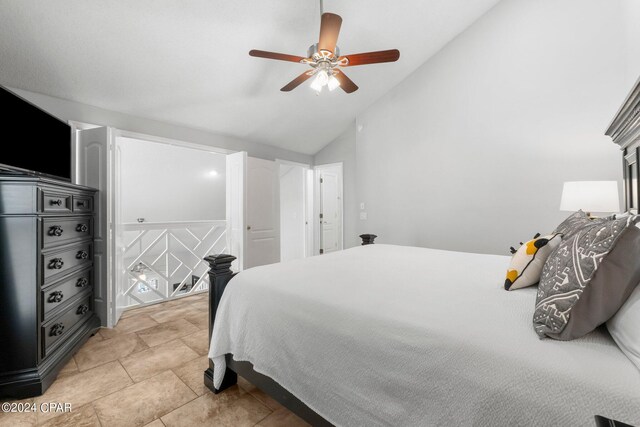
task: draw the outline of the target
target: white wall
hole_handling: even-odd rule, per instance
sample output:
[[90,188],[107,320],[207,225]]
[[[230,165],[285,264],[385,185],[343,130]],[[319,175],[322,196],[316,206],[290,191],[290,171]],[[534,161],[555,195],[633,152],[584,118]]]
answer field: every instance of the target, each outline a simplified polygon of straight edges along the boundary
[[358,231],[379,234],[379,243],[392,243],[508,255],[508,247],[541,232],[551,231],[567,214],[559,211],[562,182],[572,180],[621,180],[621,155],[617,148],[603,133],[639,74],[640,40],[637,36],[640,9],[633,0],[504,0],[356,119],[362,131],[356,133],[357,186],[358,200],[367,203],[368,221],[359,221]]
[[[122,222],[136,222],[136,218],[144,218],[148,222],[218,220],[224,220],[226,215],[225,205],[226,197],[225,175],[226,159],[225,155],[190,148],[126,138],[117,138],[121,153],[121,208]],[[212,171],[218,173],[214,177]]]
[[344,228],[344,247],[347,248],[359,245],[361,241],[358,236],[358,215],[358,202],[356,194],[356,127],[354,122],[337,138],[320,151],[314,157],[314,165],[328,164],[342,162],[343,168]]
[[307,155],[271,146],[243,140],[229,136],[181,126],[103,109],[88,105],[14,88],[8,88],[21,96],[63,120],[71,120],[103,126],[111,126],[115,128],[148,135],[201,144],[236,151],[247,151],[250,156],[270,160],[281,159],[304,163],[311,163],[312,156]]
[[280,211],[281,253],[281,261],[286,261],[305,257],[305,201],[306,167],[284,164],[280,164]]

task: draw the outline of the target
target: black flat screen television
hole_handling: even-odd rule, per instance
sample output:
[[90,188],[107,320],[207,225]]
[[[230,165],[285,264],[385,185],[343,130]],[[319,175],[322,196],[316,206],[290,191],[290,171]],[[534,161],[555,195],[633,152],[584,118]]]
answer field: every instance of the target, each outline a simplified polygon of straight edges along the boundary
[[66,180],[71,180],[71,127],[66,123],[41,109],[0,85],[0,128],[14,130],[4,134],[12,136],[3,136],[0,148],[0,171],[21,172],[49,176]]

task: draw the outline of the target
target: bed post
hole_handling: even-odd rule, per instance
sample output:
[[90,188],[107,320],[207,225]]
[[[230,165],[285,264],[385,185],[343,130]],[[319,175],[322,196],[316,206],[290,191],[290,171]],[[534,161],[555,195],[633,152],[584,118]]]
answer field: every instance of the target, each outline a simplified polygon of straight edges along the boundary
[[377,236],[378,235],[372,234],[363,234],[359,236],[362,240],[362,245],[365,245],[374,244],[374,241]]
[[[237,258],[227,254],[219,254],[215,255],[209,255],[203,259],[208,262],[210,267],[209,274],[209,344],[210,344],[216,312],[224,291],[229,281],[234,275],[230,268],[232,262]],[[204,373],[204,384],[216,394],[237,383],[237,374],[227,367],[220,389],[215,389],[213,382],[213,362],[209,358],[209,368]]]

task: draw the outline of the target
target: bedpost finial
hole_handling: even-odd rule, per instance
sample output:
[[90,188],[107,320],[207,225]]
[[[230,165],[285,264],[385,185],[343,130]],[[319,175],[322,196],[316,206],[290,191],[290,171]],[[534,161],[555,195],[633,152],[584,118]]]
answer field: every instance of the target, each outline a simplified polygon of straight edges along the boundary
[[362,245],[365,245],[374,244],[374,241],[378,236],[374,234],[363,234],[359,236],[362,240]]
[[228,271],[230,270],[231,264],[236,258],[235,256],[228,254],[213,254],[203,258],[209,264],[211,272],[216,272],[216,273]]

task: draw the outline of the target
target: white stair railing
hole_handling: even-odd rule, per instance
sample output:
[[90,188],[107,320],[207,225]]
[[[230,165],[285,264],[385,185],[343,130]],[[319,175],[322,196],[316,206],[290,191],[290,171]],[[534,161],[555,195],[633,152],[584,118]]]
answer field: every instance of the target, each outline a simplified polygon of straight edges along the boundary
[[209,285],[207,265],[202,258],[213,253],[224,253],[226,249],[226,220],[214,221],[168,222],[146,222],[121,224],[119,268],[120,272],[117,285],[116,307],[121,310],[145,304],[170,300],[188,295],[207,291]]

